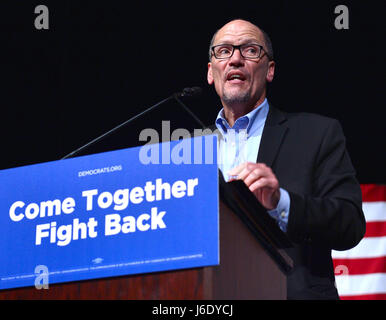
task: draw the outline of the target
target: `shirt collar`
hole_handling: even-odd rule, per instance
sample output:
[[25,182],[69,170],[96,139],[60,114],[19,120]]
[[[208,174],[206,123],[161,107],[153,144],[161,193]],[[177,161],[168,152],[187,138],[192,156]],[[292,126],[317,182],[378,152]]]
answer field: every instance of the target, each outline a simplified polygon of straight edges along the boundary
[[255,121],[262,112],[260,111],[264,108],[268,107],[268,103],[266,97],[263,102],[256,108],[247,114],[237,119],[231,128],[228,122],[224,116],[224,109],[222,108],[219,112],[215,122],[216,126],[221,132],[222,134],[226,133],[228,129],[234,129],[236,132],[242,129],[246,129],[248,134],[250,134],[259,126],[258,121]]

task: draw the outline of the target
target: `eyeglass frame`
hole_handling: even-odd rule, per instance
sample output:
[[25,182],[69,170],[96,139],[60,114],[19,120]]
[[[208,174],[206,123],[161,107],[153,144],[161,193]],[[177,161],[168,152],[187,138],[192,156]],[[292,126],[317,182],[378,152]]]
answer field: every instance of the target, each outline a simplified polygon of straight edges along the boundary
[[[235,49],[238,49],[240,53],[241,56],[245,59],[259,59],[263,57],[261,54],[262,50],[265,53],[270,61],[273,60],[269,55],[262,45],[255,43],[249,43],[238,45],[229,44],[223,43],[225,44],[219,44],[211,47],[212,55],[213,56],[217,59],[223,60],[228,59],[232,57],[235,51]],[[245,57],[242,53],[241,51],[241,47],[247,45],[255,45],[259,47],[260,49],[258,57],[254,58]],[[232,46],[232,52],[230,56],[225,58],[220,58],[216,57],[214,49],[217,47],[221,46],[225,46],[224,45]]]

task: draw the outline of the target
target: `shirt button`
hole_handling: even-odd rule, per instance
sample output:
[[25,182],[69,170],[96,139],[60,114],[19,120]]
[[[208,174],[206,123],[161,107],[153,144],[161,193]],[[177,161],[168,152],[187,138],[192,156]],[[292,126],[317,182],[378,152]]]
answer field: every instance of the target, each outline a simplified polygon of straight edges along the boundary
[[280,215],[282,217],[280,218],[285,218],[286,214],[285,211],[282,211]]

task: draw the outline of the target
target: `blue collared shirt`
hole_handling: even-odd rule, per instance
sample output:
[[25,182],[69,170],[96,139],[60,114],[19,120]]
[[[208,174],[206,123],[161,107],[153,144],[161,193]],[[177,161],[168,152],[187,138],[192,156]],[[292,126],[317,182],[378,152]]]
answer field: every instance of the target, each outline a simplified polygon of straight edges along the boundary
[[[256,162],[263,130],[269,109],[269,105],[266,98],[260,105],[249,113],[237,119],[231,128],[224,116],[224,110],[221,109],[216,119],[216,126],[222,135],[219,141],[219,167],[223,174],[227,182],[231,177],[227,174],[231,169],[245,162]],[[285,232],[287,228],[290,205],[290,199],[288,193],[285,189],[280,188],[280,199],[276,208],[267,212],[278,222],[280,229]]]

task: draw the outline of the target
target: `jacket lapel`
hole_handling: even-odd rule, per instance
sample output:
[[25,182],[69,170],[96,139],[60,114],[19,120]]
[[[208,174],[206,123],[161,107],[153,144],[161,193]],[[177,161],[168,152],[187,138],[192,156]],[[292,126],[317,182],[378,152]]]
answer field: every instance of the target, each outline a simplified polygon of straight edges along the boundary
[[257,161],[264,163],[271,168],[274,163],[275,159],[283,140],[288,128],[286,124],[286,114],[270,105],[269,110],[266,121],[263,131],[258,154]]

